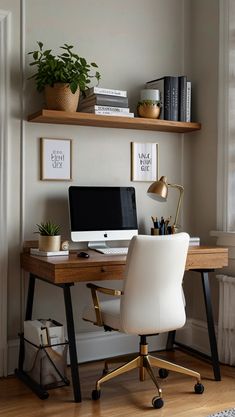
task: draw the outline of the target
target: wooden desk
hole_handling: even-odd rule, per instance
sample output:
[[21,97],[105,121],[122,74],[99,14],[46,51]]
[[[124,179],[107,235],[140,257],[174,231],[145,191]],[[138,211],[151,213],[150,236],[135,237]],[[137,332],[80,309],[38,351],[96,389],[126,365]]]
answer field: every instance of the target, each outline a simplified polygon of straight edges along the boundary
[[[25,271],[29,272],[29,282],[25,320],[32,320],[32,315],[35,283],[35,279],[39,279],[62,288],[64,293],[64,297],[71,366],[71,373],[73,385],[74,399],[77,403],[81,401],[81,396],[76,347],[73,315],[70,288],[75,283],[93,281],[123,279],[126,260],[126,256],[116,256],[104,255],[94,251],[88,251],[90,256],[88,259],[78,258],[76,253],[72,253],[68,256],[47,258],[30,255],[27,249],[21,255],[21,266]],[[211,352],[211,357],[215,379],[220,380],[220,372],[212,309],[208,272],[228,265],[228,249],[216,247],[190,247],[188,253],[186,265],[186,270],[194,270],[201,274],[204,296]],[[29,385],[40,398],[46,398],[49,394],[32,382],[23,371],[23,354],[20,350],[19,359],[19,365],[16,371],[16,375]],[[171,332],[168,338],[167,348],[171,348],[175,341],[175,332]]]

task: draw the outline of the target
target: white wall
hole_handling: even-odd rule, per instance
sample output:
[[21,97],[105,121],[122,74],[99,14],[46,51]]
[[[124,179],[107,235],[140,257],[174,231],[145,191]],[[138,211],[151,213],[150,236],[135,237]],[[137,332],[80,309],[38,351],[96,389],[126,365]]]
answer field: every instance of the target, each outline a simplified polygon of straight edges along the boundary
[[[64,237],[69,238],[67,199],[68,182],[47,182],[39,180],[40,164],[39,137],[60,138],[69,138],[73,140],[73,184],[88,185],[134,185],[136,189],[139,224],[141,232],[148,234],[151,226],[150,215],[174,215],[177,196],[174,192],[170,193],[167,204],[157,203],[146,197],[147,183],[130,183],[130,141],[159,142],[159,175],[167,175],[169,180],[186,186],[184,213],[185,225],[188,231],[201,236],[206,241],[210,230],[215,228],[216,176],[216,115],[217,81],[216,63],[218,51],[218,42],[217,0],[173,0],[100,0],[96,2],[89,0],[21,0],[0,0],[0,9],[11,9],[13,18],[12,33],[12,112],[10,148],[9,199],[10,235],[9,312],[8,319],[9,339],[15,339],[20,328],[22,315],[19,259],[20,225],[22,218],[22,240],[34,239],[35,223],[51,218],[62,224]],[[25,111],[24,117],[41,108],[44,98],[35,91],[33,82],[26,80],[31,73],[27,52],[36,49],[36,40],[41,40],[47,48],[58,50],[59,46],[66,42],[73,44],[81,55],[98,64],[102,77],[100,86],[127,89],[132,112],[135,111],[140,91],[146,81],[167,74],[172,75],[187,72],[193,83],[194,120],[202,121],[202,132],[183,136],[178,134],[168,133],[28,123],[24,121],[22,133],[20,129],[20,50],[26,67],[23,96]],[[62,292],[41,282],[37,287],[37,297],[41,303],[35,302],[34,317],[51,317],[64,322]],[[81,310],[89,298],[84,284],[80,284],[73,289],[74,310],[77,331],[93,330],[81,321]],[[20,45],[20,8],[22,4],[23,18],[23,49]],[[189,285],[188,292],[199,290]],[[192,306],[193,314],[197,314],[197,307]]]
[[[189,135],[185,139],[185,152],[187,156],[185,168],[188,178],[188,193],[186,193],[186,200],[190,195],[188,210],[186,214],[190,218],[185,218],[185,226],[191,230],[192,234],[200,236],[202,244],[215,244],[214,240],[208,236],[216,225],[216,201],[217,171],[217,138],[218,134],[217,130],[218,82],[219,36],[219,0],[192,0],[188,32],[188,39],[186,39],[186,66],[191,77],[193,98],[192,107],[194,118],[202,123],[202,129],[191,136],[191,141]],[[191,273],[189,279],[185,283],[188,291],[187,304],[190,316],[199,319],[205,319],[205,311],[202,293],[201,281],[198,277],[199,274]],[[211,282],[215,319],[217,319],[218,293],[218,285],[215,278],[212,274]]]
[[[100,86],[127,89],[132,111],[135,111],[140,89],[147,80],[169,73],[180,73],[182,68],[182,27],[173,22],[182,20],[182,1],[157,1],[149,0],[144,3],[138,0],[120,1],[70,1],[70,8],[63,1],[31,0],[26,2],[26,52],[35,49],[37,40],[41,40],[47,48],[56,48],[66,42],[75,45],[81,55],[98,63],[102,78]],[[159,172],[181,184],[181,135],[164,133],[72,126],[38,125],[27,123],[25,127],[25,212],[25,239],[32,239],[36,223],[51,216],[56,221],[62,222],[65,237],[69,237],[67,199],[68,182],[39,182],[39,137],[73,138],[73,184],[90,185],[130,185],[130,141],[143,141],[158,142],[160,155],[159,164]],[[150,220],[151,215],[174,214],[175,194],[168,205],[157,204],[146,197],[147,183],[133,183],[136,189],[139,225],[143,233],[149,233],[151,225]],[[59,291],[41,284],[40,291],[45,303],[36,306],[35,314],[39,316],[51,314],[51,304],[57,319],[63,320],[64,313],[58,308],[57,291],[60,301],[62,296]],[[80,319],[83,304],[87,302],[87,292],[84,285],[77,285],[73,293],[75,305],[76,329],[80,331],[91,327]],[[41,105],[41,98],[33,90],[32,82],[26,84],[26,114],[39,109]],[[54,11],[56,7],[56,20]]]

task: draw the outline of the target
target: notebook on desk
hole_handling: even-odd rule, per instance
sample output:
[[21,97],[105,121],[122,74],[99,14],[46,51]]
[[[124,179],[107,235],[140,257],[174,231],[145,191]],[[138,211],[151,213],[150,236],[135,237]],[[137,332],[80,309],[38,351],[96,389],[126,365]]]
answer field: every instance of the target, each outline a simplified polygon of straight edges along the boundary
[[189,246],[200,246],[200,238],[198,237],[190,237]]
[[37,248],[30,248],[30,254],[33,255],[46,257],[55,256],[67,256],[69,255],[69,251],[67,250],[53,252],[41,251]]

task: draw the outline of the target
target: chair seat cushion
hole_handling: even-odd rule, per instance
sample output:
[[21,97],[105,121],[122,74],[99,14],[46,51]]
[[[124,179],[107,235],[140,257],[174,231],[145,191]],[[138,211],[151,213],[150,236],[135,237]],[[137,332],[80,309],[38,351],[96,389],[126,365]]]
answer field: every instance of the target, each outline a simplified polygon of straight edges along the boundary
[[[112,299],[107,301],[100,302],[100,307],[102,314],[103,324],[115,330],[122,330],[121,328],[120,317],[120,298],[116,299]],[[95,311],[93,306],[87,306],[84,311],[83,314],[83,319],[94,323],[96,322],[96,318]]]

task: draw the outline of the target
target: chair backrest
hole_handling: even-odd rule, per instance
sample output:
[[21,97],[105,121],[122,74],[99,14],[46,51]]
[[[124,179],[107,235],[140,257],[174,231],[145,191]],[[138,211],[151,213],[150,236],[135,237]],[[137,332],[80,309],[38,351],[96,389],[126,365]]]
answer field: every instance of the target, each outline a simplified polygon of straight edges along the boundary
[[179,328],[183,326],[185,322],[185,312],[182,288],[182,284],[189,243],[189,236],[186,232],[177,234],[164,236],[144,236],[140,235],[133,237],[130,243],[127,259],[126,270],[123,290],[125,290],[121,300],[121,322],[123,330],[127,333],[144,335],[165,332]]

